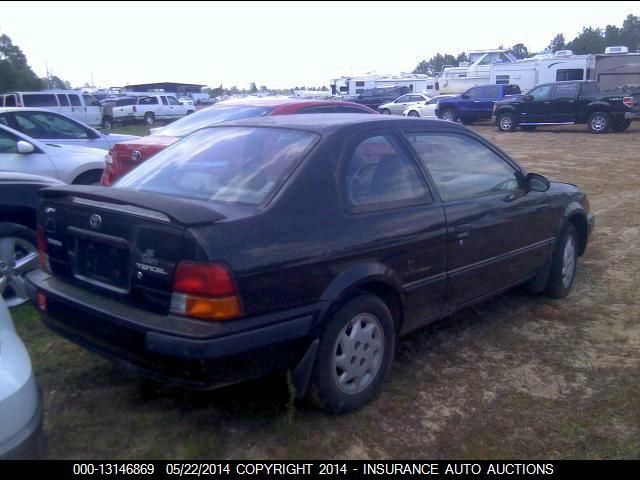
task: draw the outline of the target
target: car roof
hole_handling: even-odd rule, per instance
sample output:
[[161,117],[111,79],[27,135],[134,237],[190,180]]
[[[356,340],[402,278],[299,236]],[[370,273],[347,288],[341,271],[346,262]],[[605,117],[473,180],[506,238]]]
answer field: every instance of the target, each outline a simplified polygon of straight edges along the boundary
[[344,127],[353,126],[373,126],[382,128],[389,127],[433,127],[466,130],[466,127],[448,121],[396,116],[350,113],[317,113],[315,114],[304,114],[258,117],[226,122],[206,128],[218,128],[232,126],[246,126],[286,128],[311,131],[318,133],[328,133]]
[[[215,104],[215,105],[224,106],[241,105],[273,107],[283,105],[298,105],[311,106],[334,105],[338,104],[355,105],[351,102],[347,102],[340,100],[323,100],[301,99],[287,97],[279,98],[259,97],[257,98],[243,98],[226,100]],[[360,104],[355,104],[360,106]]]

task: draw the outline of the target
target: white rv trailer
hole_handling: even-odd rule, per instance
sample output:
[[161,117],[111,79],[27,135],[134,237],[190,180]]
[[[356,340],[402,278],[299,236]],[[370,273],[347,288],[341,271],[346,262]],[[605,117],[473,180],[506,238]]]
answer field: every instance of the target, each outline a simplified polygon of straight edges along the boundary
[[401,73],[400,75],[369,74],[364,76],[350,77],[342,77],[330,80],[331,93],[335,95],[357,95],[366,90],[383,87],[398,86],[407,86],[411,92],[425,93],[435,95],[434,91],[435,87],[436,79],[424,74]]
[[510,64],[516,61],[516,57],[504,49],[489,49],[487,50],[475,50],[469,52],[469,61],[460,63],[459,67],[447,66],[443,67],[442,71],[437,80],[437,94],[456,94],[463,93],[468,89],[478,85],[490,83],[491,73],[492,66],[498,64]]
[[593,55],[575,55],[569,50],[562,50],[552,54],[543,54],[509,63],[492,65],[489,84],[517,84],[523,92],[528,91],[538,84],[569,80],[585,80],[589,78],[593,60]]
[[628,47],[616,46],[618,47],[607,47],[604,54],[598,54],[594,56],[594,65],[591,69],[589,79],[597,81],[602,90],[627,89],[632,89],[636,90],[640,89],[640,52],[636,53],[628,53]]

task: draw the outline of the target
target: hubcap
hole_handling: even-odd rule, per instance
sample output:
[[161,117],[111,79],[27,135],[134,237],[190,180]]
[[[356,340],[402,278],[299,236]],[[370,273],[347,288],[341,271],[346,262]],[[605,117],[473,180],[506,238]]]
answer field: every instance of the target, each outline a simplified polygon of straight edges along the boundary
[[0,293],[8,306],[13,307],[24,303],[29,299],[25,287],[24,274],[38,266],[38,254],[36,248],[29,242],[21,238],[15,237],[5,237],[0,240]]
[[574,274],[576,258],[576,247],[575,240],[573,236],[569,236],[565,245],[563,256],[562,273],[562,281],[565,288],[568,288],[571,284]]
[[454,119],[454,115],[452,112],[448,111],[443,113],[443,119],[447,121],[453,121]]
[[599,115],[592,118],[591,123],[592,129],[596,131],[603,131],[606,125],[606,121],[605,118]]
[[332,368],[333,376],[337,386],[344,392],[350,394],[356,394],[362,392],[371,384],[378,374],[384,354],[384,333],[380,322],[374,315],[367,313],[362,313],[355,316],[341,331],[335,343],[333,351]]
[[507,116],[505,116],[500,119],[500,125],[503,130],[510,130],[512,126],[512,121],[511,117]]
[[418,117],[419,115],[418,113],[414,111],[410,111],[408,114],[408,116],[414,117]]

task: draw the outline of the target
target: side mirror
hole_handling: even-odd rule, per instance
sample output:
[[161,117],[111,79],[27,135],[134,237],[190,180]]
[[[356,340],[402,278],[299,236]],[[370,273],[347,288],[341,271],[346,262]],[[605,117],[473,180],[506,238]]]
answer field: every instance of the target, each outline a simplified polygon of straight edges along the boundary
[[30,143],[26,141],[22,140],[21,140],[17,142],[17,149],[18,153],[22,154],[26,154],[33,153],[35,150],[35,146]]
[[550,187],[550,183],[548,179],[542,175],[534,173],[528,173],[525,179],[527,189],[531,191],[539,192],[543,192],[547,191]]
[[524,95],[523,97],[523,101],[533,101],[534,99],[533,95]]

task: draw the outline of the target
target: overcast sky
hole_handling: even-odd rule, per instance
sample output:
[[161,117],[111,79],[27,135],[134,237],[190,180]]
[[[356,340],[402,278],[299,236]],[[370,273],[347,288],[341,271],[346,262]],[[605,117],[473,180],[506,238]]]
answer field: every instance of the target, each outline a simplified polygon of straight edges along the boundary
[[248,88],[250,82],[275,88],[328,85],[331,78],[370,72],[387,73],[410,72],[418,62],[439,52],[456,54],[465,51],[524,43],[532,51],[543,51],[555,33],[563,33],[568,42],[585,26],[604,27],[608,24],[620,25],[628,14],[640,15],[640,2],[398,2],[214,2],[131,2],[1,2],[0,7],[0,34],[5,33],[22,49],[36,74],[45,77],[47,64],[54,75],[71,82],[74,87],[90,83],[103,87],[152,82],[170,81],[230,87]]

